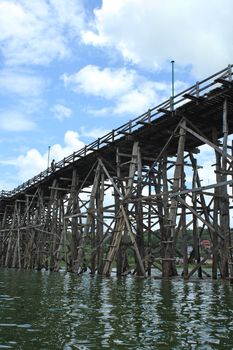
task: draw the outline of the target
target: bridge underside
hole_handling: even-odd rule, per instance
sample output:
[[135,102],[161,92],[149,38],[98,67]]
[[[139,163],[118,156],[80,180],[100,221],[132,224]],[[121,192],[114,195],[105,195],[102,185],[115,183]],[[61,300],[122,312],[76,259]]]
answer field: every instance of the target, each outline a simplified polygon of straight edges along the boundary
[[[233,162],[233,146],[228,136],[233,133],[233,89],[231,81],[224,80],[222,85],[201,97],[188,96],[190,102],[184,104],[171,111],[163,110],[163,116],[153,121],[149,119],[137,123],[141,125],[137,130],[122,132],[122,137],[115,140],[77,160],[72,161],[63,168],[59,168],[44,179],[14,195],[6,196],[0,200],[0,266],[29,269],[47,268],[56,272],[62,267],[79,274],[88,269],[94,274],[109,275],[114,267],[118,276],[133,273],[140,276],[160,275],[170,277],[177,274],[177,261],[179,261],[183,277],[187,279],[195,273],[200,277],[209,273],[212,277],[233,278],[232,265],[232,249],[230,222],[232,206]],[[210,265],[211,269],[206,270],[206,262]]]

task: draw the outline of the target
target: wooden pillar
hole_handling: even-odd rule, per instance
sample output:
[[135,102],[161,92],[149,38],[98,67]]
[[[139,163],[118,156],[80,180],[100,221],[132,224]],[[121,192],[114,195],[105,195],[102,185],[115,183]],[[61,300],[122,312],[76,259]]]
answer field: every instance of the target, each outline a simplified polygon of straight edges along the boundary
[[[151,216],[152,212],[152,208],[151,199],[150,199],[149,199],[148,208],[148,239],[147,243],[148,247],[147,253],[148,257],[147,262],[147,270],[148,276],[151,276],[152,256],[151,258],[152,249],[151,244],[152,244],[151,235],[151,228],[152,220]],[[149,197],[150,198],[152,193],[152,189],[151,176],[149,176],[148,181],[149,181],[148,188],[148,195]]]
[[50,211],[51,233],[50,253],[50,260],[49,267],[52,272],[55,268],[55,254],[54,256],[56,249],[58,236],[57,235],[57,227],[58,221],[57,223],[58,213],[58,191],[57,186],[58,188],[58,183],[56,179],[54,179],[50,195]]
[[103,210],[104,194],[105,177],[103,171],[101,171],[100,180],[100,185],[98,190],[97,203],[96,202],[97,210],[97,232],[96,236],[97,254],[97,270],[98,274],[102,274],[103,266],[103,242],[102,244],[104,230],[103,226],[104,216]]
[[161,158],[158,169],[158,173],[156,178],[155,187],[156,194],[158,195],[158,204],[157,202],[158,210],[159,221],[160,233],[161,253],[162,265],[162,271],[166,270],[166,251],[170,249],[170,245],[174,242],[170,240],[169,223],[169,217],[168,194],[168,190],[167,167],[167,156],[164,152],[163,158]]
[[[220,214],[220,225],[223,237],[221,244],[221,255],[222,277],[226,279],[229,275],[229,269],[228,267],[230,234],[229,219],[229,199],[227,191],[227,185],[221,186]],[[227,180],[226,170],[227,172],[227,160],[226,156],[227,152],[228,127],[227,120],[227,99],[224,100],[223,109],[223,149],[224,155],[222,156],[221,169],[222,173],[221,177],[221,181],[224,182]]]
[[[126,252],[125,248],[124,247],[126,233],[124,229],[122,240],[120,240],[119,247],[116,254],[116,270],[117,276],[121,276],[124,270],[124,263]],[[121,177],[121,159],[119,147],[116,150],[116,184],[119,190],[121,187],[121,192],[123,186],[121,186],[122,182]],[[116,219],[119,214],[120,208],[120,195],[118,191],[114,188],[115,211],[115,215]]]
[[[163,266],[163,277],[170,277],[176,274],[174,250],[174,239],[176,229],[177,209],[178,204],[176,198],[172,196],[169,214],[169,227],[170,235],[169,240],[173,242],[165,248],[165,254]],[[182,176],[184,163],[183,159],[184,155],[185,140],[186,136],[186,130],[181,126],[187,126],[184,119],[180,124],[179,135],[178,146],[174,173],[173,188],[173,192],[178,192],[182,187]]]
[[[136,214],[136,222],[137,228],[136,237],[136,241],[141,258],[144,261],[145,256],[144,247],[143,224],[143,210],[141,198],[142,194],[142,163],[140,147],[138,147],[137,160],[137,197],[138,201],[136,203],[136,208],[135,206]],[[140,263],[136,258],[137,264],[137,274],[140,275],[141,271]]]
[[[81,225],[81,218],[77,216],[72,216],[71,221],[71,238],[70,247],[71,259],[69,263],[69,267],[70,271],[74,272],[75,268],[75,264],[77,257],[78,253],[78,249],[80,237],[80,230],[82,230]],[[75,167],[72,172],[72,176],[71,191],[69,201],[68,203],[67,214],[78,214],[80,213],[79,202],[78,189],[78,185],[79,179],[77,173],[77,168]]]
[[88,208],[86,221],[81,237],[80,237],[78,249],[77,256],[74,268],[74,272],[79,274],[82,270],[83,261],[84,257],[84,245],[88,235],[93,223],[94,215],[95,204],[96,194],[99,186],[99,182],[101,171],[102,166],[100,160],[95,171],[95,175],[94,179],[90,196],[89,204]]
[[13,254],[12,263],[12,267],[17,268],[15,267],[21,268],[21,257],[20,238],[20,219],[21,203],[16,201],[17,204],[15,205],[17,206],[16,211],[16,219],[17,229],[16,229],[14,234],[15,236],[15,244]]
[[16,220],[17,210],[17,203],[15,200],[14,205],[14,210],[13,212],[11,224],[9,234],[7,245],[7,248],[5,261],[4,266],[7,267],[11,267],[12,265],[13,251],[14,243],[14,228]]
[[[217,186],[214,190],[214,198],[213,219],[213,223],[215,230],[215,232],[213,232],[213,238],[212,242],[213,246],[213,255],[212,274],[212,278],[217,280],[217,276],[218,264],[220,268],[220,273],[222,269],[221,266],[219,259],[220,258],[219,253],[219,245],[218,238],[219,224],[220,226],[219,219],[220,201],[221,189]],[[215,163],[216,180],[217,184],[222,181],[221,180],[221,176],[220,172],[221,168],[221,156],[216,150],[215,152]],[[217,137],[217,130],[213,128],[213,141],[217,144],[218,140]]]
[[[105,261],[103,272],[104,275],[109,275],[111,272],[112,264],[119,249],[119,246],[121,242],[124,230],[126,229],[134,250],[137,261],[140,267],[140,271],[139,274],[143,276],[145,275],[145,270],[143,264],[142,259],[139,252],[137,243],[133,232],[132,231],[129,219],[128,210],[128,202],[132,194],[135,174],[137,166],[138,152],[138,141],[135,141],[133,145],[131,159],[129,169],[128,181],[126,181],[125,195],[123,196],[121,193],[122,201],[119,210],[116,216],[116,221],[111,243]],[[120,195],[120,192],[118,188],[114,185],[115,188]],[[105,170],[107,175],[106,168]]]
[[[9,206],[7,204],[4,209],[4,213],[3,218],[1,224],[1,230],[2,228],[0,235],[1,244],[0,245],[0,266],[3,267],[4,265],[5,260],[6,256],[6,245],[8,235],[9,237],[9,232],[7,229],[7,218],[9,214],[8,213]],[[6,229],[6,231],[2,231],[5,229]]]
[[[193,249],[194,253],[195,261],[198,265],[200,262],[200,248],[199,244],[200,244],[199,234],[199,230],[197,222],[197,216],[193,213],[192,219],[193,221]],[[192,188],[194,189],[201,186],[201,184],[198,173],[197,165],[197,161],[194,157],[192,153],[190,152],[189,154],[191,163],[192,165],[193,171]],[[192,192],[192,205],[195,212],[197,212],[197,196],[196,192]],[[198,270],[198,277],[202,279],[202,269],[201,264]]]
[[29,227],[33,225],[34,209],[34,197],[32,198],[30,203],[30,199],[28,195],[26,195],[25,219],[26,231],[25,233],[26,237],[26,242],[24,262],[24,268],[29,269],[33,268],[34,266],[34,261],[36,252],[35,251],[35,230]]
[[[187,239],[186,220],[186,208],[183,204],[181,210],[181,224],[182,230],[182,244],[183,262],[183,276],[185,280],[186,278],[187,280],[189,271],[188,270],[188,258],[187,243]],[[181,176],[181,188],[185,188],[185,174],[183,169]],[[184,199],[182,200],[185,200],[185,196],[180,195],[182,196],[180,197]]]
[[64,212],[63,197],[62,193],[59,193],[57,204],[58,208],[57,229],[57,240],[56,247],[54,253],[54,271],[57,272],[59,271],[61,262],[65,253],[64,248],[65,250],[65,238],[66,228],[64,224]]

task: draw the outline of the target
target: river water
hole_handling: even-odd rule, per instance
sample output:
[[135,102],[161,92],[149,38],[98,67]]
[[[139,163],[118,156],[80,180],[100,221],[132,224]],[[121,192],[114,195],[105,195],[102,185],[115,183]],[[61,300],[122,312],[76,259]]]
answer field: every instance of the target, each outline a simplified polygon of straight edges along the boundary
[[166,350],[175,349],[233,349],[233,285],[219,281],[213,282],[209,280],[184,282],[180,279],[172,280],[144,279],[129,277],[119,279],[115,277],[103,278],[97,276],[93,277],[87,274],[80,277],[64,272],[56,273],[29,271],[23,271],[11,269],[0,269],[0,349],[41,349],[78,349],[82,350],[93,349],[162,349]]

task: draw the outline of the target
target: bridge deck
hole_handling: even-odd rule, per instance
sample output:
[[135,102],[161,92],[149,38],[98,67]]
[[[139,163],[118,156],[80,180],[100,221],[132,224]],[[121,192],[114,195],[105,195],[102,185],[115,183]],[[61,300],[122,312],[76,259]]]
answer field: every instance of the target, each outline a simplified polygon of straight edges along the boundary
[[[232,142],[228,144],[228,135],[233,133],[233,96],[232,65],[197,84],[107,134],[57,163],[55,171],[49,168],[11,191],[2,191],[0,198],[0,267],[35,268],[48,268],[56,272],[64,262],[67,270],[80,274],[88,261],[91,272],[109,276],[115,261],[118,276],[127,274],[128,269],[141,276],[151,275],[152,266],[162,271],[162,276],[169,277],[176,275],[175,260],[182,256],[184,278],[189,278],[198,270],[198,277],[202,277],[202,266],[210,256],[212,260],[212,277],[233,278],[233,253],[232,248],[233,236],[230,227],[233,207],[229,204],[232,198],[233,172],[233,149]],[[214,151],[213,169],[216,173],[208,186],[202,185],[202,179],[199,171],[203,158],[196,157],[197,147],[205,144],[211,146]],[[200,243],[206,233],[209,239],[209,252],[203,250]],[[189,253],[188,244],[193,248]]]
[[[223,137],[222,128],[222,107],[223,101],[227,96],[228,100],[228,112],[230,116],[233,111],[233,97],[232,66],[228,66],[227,68],[196,84],[175,96],[173,101],[169,99],[140,116],[132,120],[107,134],[80,150],[65,158],[56,164],[56,171],[54,172],[49,168],[11,191],[2,191],[0,195],[0,200],[13,200],[20,197],[21,195],[33,193],[36,186],[43,184],[44,188],[49,188],[52,184],[54,177],[64,178],[71,177],[73,167],[77,166],[79,170],[80,180],[84,179],[97,157],[104,157],[109,163],[109,171],[111,174],[111,167],[115,170],[115,151],[118,146],[125,153],[130,152],[133,141],[138,140],[140,144],[143,160],[143,165],[147,164],[150,165],[152,161],[151,156],[153,153],[153,159],[156,159],[178,123],[184,116],[187,119],[202,133],[204,137],[210,140],[212,139],[212,127],[216,127],[218,138]],[[187,134],[186,142],[185,146],[187,151],[206,143],[190,134]],[[177,146],[177,139],[173,138],[167,150],[169,156],[176,154]],[[233,119],[228,122],[229,135],[233,132]]]

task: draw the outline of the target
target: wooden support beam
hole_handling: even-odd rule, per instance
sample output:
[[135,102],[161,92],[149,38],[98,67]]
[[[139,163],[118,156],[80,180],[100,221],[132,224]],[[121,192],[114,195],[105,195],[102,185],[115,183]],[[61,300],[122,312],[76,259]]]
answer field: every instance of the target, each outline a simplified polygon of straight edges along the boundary
[[186,126],[185,125],[185,130],[194,136],[198,139],[202,141],[203,143],[208,145],[214,149],[220,154],[223,156],[225,156],[230,159],[229,160],[233,161],[233,157],[227,153],[226,153],[223,151],[217,146],[212,142],[207,139],[199,134],[193,130]]
[[158,111],[159,112],[163,113],[169,116],[173,115],[172,114],[172,112],[171,111],[164,108],[159,108]]
[[[202,216],[197,213],[192,207],[185,202],[186,201],[181,198],[182,197],[177,196],[177,200],[190,210],[191,214],[192,213],[201,221],[212,231],[215,232],[215,229],[212,224],[209,223],[209,222],[202,218]],[[220,238],[223,239],[223,237],[219,232],[217,233]]]
[[148,126],[152,126],[153,124],[150,122],[142,121],[138,121],[137,124]]
[[233,83],[232,81],[221,78],[217,78],[216,80],[215,78],[215,82],[220,83],[225,87],[229,88],[233,87]]
[[[170,198],[185,194],[197,192],[198,193],[203,193],[203,191],[210,189],[212,189],[225,186],[227,185],[231,185],[233,184],[233,180],[227,180],[229,181],[224,181],[214,184],[198,187],[190,189],[183,190],[173,193],[175,192],[170,193],[169,196]],[[205,193],[207,194],[214,195],[214,193]]]
[[187,93],[183,95],[183,97],[191,100],[197,102],[203,102],[203,101],[205,98],[201,96],[197,96],[190,94]]

